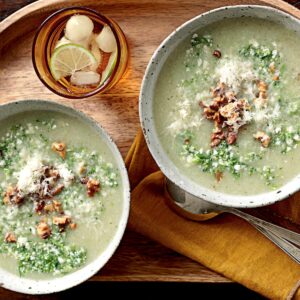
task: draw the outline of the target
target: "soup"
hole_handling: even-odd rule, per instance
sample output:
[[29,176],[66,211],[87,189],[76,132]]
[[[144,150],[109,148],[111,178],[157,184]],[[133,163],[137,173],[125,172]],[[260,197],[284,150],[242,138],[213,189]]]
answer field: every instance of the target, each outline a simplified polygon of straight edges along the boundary
[[76,118],[59,113],[40,111],[19,114],[2,121],[0,131],[0,174],[1,182],[0,191],[3,196],[0,207],[0,263],[1,267],[13,273],[30,278],[44,279],[62,275],[77,270],[97,258],[108,245],[117,230],[118,224],[123,208],[123,189],[119,169],[111,151],[106,143],[100,139],[98,134],[89,127]]
[[270,191],[278,188],[289,181],[299,173],[300,157],[298,146],[300,139],[300,127],[299,123],[300,109],[300,59],[298,54],[300,50],[299,36],[294,32],[270,21],[246,17],[237,19],[226,19],[208,26],[192,34],[173,51],[163,66],[156,83],[153,107],[154,120],[157,134],[165,152],[173,162],[179,172],[199,184],[216,191],[230,194],[251,195]]

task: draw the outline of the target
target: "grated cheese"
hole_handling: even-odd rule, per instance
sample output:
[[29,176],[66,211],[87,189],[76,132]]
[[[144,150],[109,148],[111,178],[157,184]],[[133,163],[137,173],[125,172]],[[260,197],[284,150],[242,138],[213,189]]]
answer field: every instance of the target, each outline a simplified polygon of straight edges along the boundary
[[57,166],[57,170],[59,171],[60,176],[63,180],[66,187],[70,186],[74,178],[74,174],[68,169],[66,164],[61,164]]
[[41,176],[42,173],[41,169],[43,165],[42,160],[39,154],[36,153],[32,155],[32,156],[27,162],[27,163],[23,169],[21,169],[21,170],[17,176],[18,180],[17,186],[18,186],[20,190],[26,193],[34,193],[38,191],[40,187],[40,182],[36,179]]
[[230,60],[228,59],[220,60],[216,67],[215,72],[215,78],[217,82],[219,81],[226,84],[235,94],[238,94],[242,89],[246,89],[252,92],[253,81],[258,78],[257,74],[253,70],[253,64],[249,61],[242,60],[238,58],[231,58]]

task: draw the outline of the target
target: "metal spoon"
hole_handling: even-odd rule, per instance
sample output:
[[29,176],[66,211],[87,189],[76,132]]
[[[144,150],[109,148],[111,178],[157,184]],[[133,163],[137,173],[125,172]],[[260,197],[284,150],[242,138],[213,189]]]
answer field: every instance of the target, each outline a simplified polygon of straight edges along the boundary
[[276,235],[272,232],[265,229],[259,226],[253,225],[256,229],[260,231],[261,233],[267,237],[282,250],[288,255],[295,261],[300,264],[300,249],[288,241],[281,237]]
[[197,214],[220,213],[226,212],[227,213],[231,213],[242,218],[247,221],[258,230],[267,237],[275,244],[296,261],[300,264],[300,249],[296,245],[300,245],[300,234],[258,218],[244,212],[238,209],[234,208],[217,205],[206,201],[189,194],[182,190],[171,182],[167,180],[167,188],[175,204],[192,214],[197,215]]

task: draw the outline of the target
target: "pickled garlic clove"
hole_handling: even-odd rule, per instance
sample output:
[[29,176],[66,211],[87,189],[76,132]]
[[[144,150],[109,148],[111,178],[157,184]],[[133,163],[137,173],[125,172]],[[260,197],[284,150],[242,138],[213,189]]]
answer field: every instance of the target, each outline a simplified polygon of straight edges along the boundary
[[91,38],[89,36],[89,38],[79,41],[78,41],[74,44],[77,44],[87,49],[89,49],[89,46]]
[[117,45],[115,37],[110,27],[106,25],[105,25],[102,30],[96,38],[96,41],[100,49],[105,52],[110,53],[116,50],[117,49]]
[[88,17],[84,15],[73,15],[67,22],[65,30],[65,37],[74,43],[81,44],[82,46],[82,43],[89,40],[92,34],[94,27],[93,21]]
[[69,44],[72,42],[69,40],[64,36],[59,40],[58,40],[56,44],[55,49],[63,45]]
[[97,73],[93,71],[77,71],[70,77],[71,84],[79,86],[84,85],[94,85],[99,83],[100,79],[100,74]]
[[102,61],[102,55],[98,46],[98,45],[95,40],[96,35],[94,33],[90,43],[90,50],[92,54],[93,54],[96,59],[97,63],[90,67],[90,70],[95,71],[97,70]]

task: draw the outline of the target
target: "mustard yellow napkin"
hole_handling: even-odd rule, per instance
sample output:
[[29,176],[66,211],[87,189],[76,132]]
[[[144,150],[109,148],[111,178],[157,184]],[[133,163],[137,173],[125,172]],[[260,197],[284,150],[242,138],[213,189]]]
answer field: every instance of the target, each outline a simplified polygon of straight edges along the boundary
[[[130,228],[157,241],[167,247],[172,249],[245,286],[271,299],[300,299],[300,292],[297,288],[300,284],[300,266],[297,264],[250,225],[241,219],[231,215],[224,214],[204,222],[192,221],[179,215],[167,205],[164,187],[164,177],[153,160],[148,150],[141,131],[139,131],[126,159],[132,191],[131,210],[129,221]],[[300,200],[297,204],[294,198],[282,202],[275,207],[277,213],[282,210],[292,219],[299,220]]]

